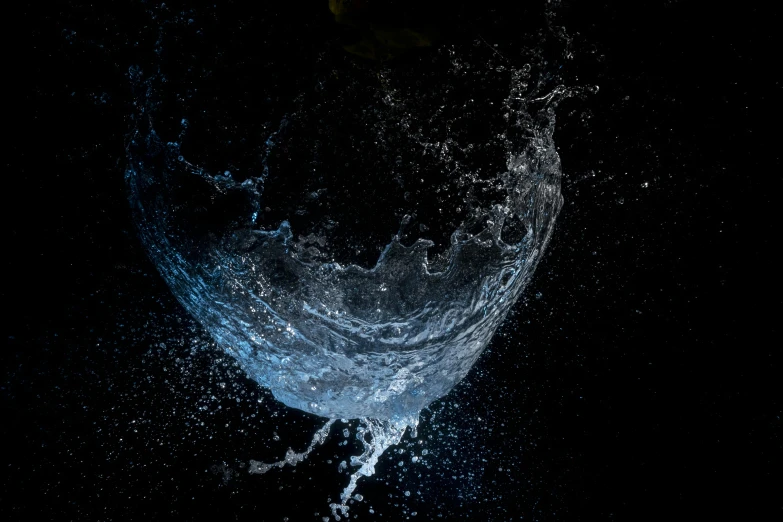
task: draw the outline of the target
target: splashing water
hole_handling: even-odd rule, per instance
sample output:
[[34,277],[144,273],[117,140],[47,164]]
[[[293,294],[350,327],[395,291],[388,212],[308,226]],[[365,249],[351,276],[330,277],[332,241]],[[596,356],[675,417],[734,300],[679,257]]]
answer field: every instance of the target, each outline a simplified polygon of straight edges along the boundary
[[[264,473],[275,467],[297,464],[327,437],[334,419],[362,419],[357,436],[365,450],[350,463],[358,468],[332,511],[344,513],[360,478],[372,475],[382,451],[399,442],[407,427],[415,431],[420,410],[447,394],[469,371],[529,281],[551,235],[561,203],[559,159],[552,140],[555,104],[570,92],[560,87],[542,97],[527,87],[529,68],[504,71],[509,86],[505,100],[494,111],[504,127],[487,139],[502,158],[497,174],[477,175],[481,154],[471,155],[472,145],[459,145],[448,128],[427,138],[417,121],[425,120],[424,101],[393,87],[394,78],[384,78],[381,96],[361,106],[361,120],[383,127],[385,150],[398,149],[416,170],[414,160],[435,147],[438,151],[431,168],[449,167],[449,182],[469,189],[457,204],[461,214],[442,253],[431,255],[436,243],[422,236],[405,244],[403,231],[413,217],[404,215],[400,229],[371,268],[340,261],[326,228],[296,231],[287,218],[270,227],[258,217],[276,194],[270,193],[274,171],[274,149],[296,144],[296,126],[318,125],[331,109],[305,108],[285,118],[265,142],[263,163],[257,174],[238,181],[227,172],[213,173],[186,158],[181,143],[187,139],[188,120],[183,119],[178,141],[165,141],[156,130],[156,77],[143,80],[136,69],[131,76],[142,91],[137,100],[136,126],[128,145],[127,182],[140,236],[156,266],[180,302],[238,362],[250,378],[267,388],[284,404],[329,419],[303,454],[289,450],[283,461],[271,464],[251,461],[251,473]],[[454,119],[456,125],[471,123]]]

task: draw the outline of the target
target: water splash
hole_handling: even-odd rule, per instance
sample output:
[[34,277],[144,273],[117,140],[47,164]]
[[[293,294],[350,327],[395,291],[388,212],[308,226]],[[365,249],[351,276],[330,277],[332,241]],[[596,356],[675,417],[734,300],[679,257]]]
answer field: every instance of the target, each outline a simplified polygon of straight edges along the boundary
[[[287,452],[283,461],[268,464],[251,461],[251,474],[300,463],[327,435],[334,419],[362,419],[357,436],[365,449],[350,462],[357,467],[332,513],[344,512],[360,478],[372,475],[379,457],[389,447],[398,443],[407,428],[415,429],[420,411],[452,389],[467,374],[531,278],[549,240],[562,200],[560,192],[560,164],[553,140],[555,104],[572,91],[559,87],[543,95],[529,86],[529,67],[504,71],[509,91],[494,117],[502,117],[504,127],[492,135],[493,151],[503,155],[503,169],[490,175],[479,175],[470,151],[476,148],[437,133],[456,134],[448,128],[411,132],[425,117],[417,112],[426,103],[394,86],[394,78],[382,78],[379,102],[363,108],[366,122],[397,121],[400,128],[392,134],[385,128],[385,149],[397,149],[412,158],[436,149],[434,164],[450,167],[450,182],[467,188],[460,220],[443,252],[430,256],[435,243],[422,236],[405,244],[402,231],[412,218],[407,214],[401,221],[400,232],[386,245],[373,267],[335,260],[328,233],[305,230],[297,234],[287,219],[274,228],[261,225],[259,215],[274,194],[269,193],[272,152],[284,142],[297,140],[291,127],[302,127],[324,110],[315,108],[284,117],[264,143],[264,155],[259,173],[236,181],[229,171],[212,172],[186,158],[181,143],[187,139],[188,119],[181,120],[177,141],[162,140],[155,127],[161,76],[143,79],[135,69],[131,74],[140,91],[134,130],[128,144],[127,183],[141,238],[156,266],[180,302],[252,378],[286,405],[330,419],[303,453]],[[454,67],[458,70],[466,65],[455,59]]]

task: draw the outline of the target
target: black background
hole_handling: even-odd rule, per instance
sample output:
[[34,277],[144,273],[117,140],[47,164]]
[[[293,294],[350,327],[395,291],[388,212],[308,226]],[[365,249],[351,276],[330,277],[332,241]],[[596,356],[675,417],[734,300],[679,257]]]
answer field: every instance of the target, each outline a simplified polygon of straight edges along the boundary
[[[430,449],[426,467],[384,460],[375,478],[359,483],[366,500],[351,511],[361,518],[445,520],[627,520],[729,516],[772,521],[783,515],[780,350],[776,341],[781,300],[773,250],[778,241],[776,204],[780,175],[776,14],[752,8],[725,10],[673,1],[631,5],[627,2],[562,3],[558,20],[573,38],[574,60],[563,62],[566,80],[601,87],[597,94],[561,105],[555,139],[563,162],[565,203],[550,248],[524,298],[466,382],[424,414],[419,440],[402,444],[408,453]],[[247,475],[243,462],[280,459],[288,446],[303,449],[320,421],[277,405],[222,358],[170,294],[136,240],[123,182],[124,150],[132,97],[125,73],[151,39],[139,4],[62,2],[55,8],[30,3],[9,19],[5,45],[4,324],[2,359],[2,432],[6,456],[0,494],[3,519],[102,520],[152,518],[195,519],[206,515],[261,520],[319,520],[347,480],[335,467],[347,455],[338,423],[331,440],[305,463],[259,477]],[[459,28],[505,46],[514,45],[520,13],[483,4],[468,7],[470,23]],[[292,27],[299,23],[290,11],[280,18]]]

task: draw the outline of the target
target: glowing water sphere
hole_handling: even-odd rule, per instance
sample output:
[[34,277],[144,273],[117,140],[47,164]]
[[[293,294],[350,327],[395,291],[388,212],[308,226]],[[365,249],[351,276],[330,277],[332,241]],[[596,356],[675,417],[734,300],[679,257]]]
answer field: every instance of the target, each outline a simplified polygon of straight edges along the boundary
[[[384,449],[399,442],[407,426],[415,430],[420,410],[448,392],[467,374],[530,279],[548,241],[561,204],[559,159],[552,142],[553,109],[548,99],[540,99],[535,119],[526,103],[519,103],[521,88],[513,80],[505,110],[512,114],[508,119],[505,172],[499,176],[504,199],[474,213],[452,233],[449,249],[435,260],[427,258],[431,242],[422,239],[405,246],[396,238],[387,246],[373,268],[316,262],[303,258],[294,232],[286,221],[273,230],[261,230],[253,223],[262,198],[263,183],[254,177],[240,184],[225,175],[207,173],[182,157],[178,143],[164,143],[158,137],[147,114],[137,120],[137,129],[129,144],[127,178],[140,235],[150,255],[177,298],[251,377],[286,405],[330,419],[361,419],[364,427],[358,435],[366,450],[351,463],[360,467],[341,496],[343,509],[360,476],[369,476]],[[230,201],[237,214],[210,233],[195,237],[178,209],[188,204],[178,191],[183,179],[194,176],[209,183],[212,199]],[[297,463],[329,434],[330,420],[305,453],[289,452],[284,461],[273,464],[253,462],[251,471],[262,473],[273,467]]]

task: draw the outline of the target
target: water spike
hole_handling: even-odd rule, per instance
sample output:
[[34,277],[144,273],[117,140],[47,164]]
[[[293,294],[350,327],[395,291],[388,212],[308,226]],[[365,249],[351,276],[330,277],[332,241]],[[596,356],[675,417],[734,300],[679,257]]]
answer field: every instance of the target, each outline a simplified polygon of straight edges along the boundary
[[335,420],[329,420],[316,433],[313,439],[305,451],[298,453],[294,452],[291,448],[287,449],[284,459],[280,461],[272,463],[266,463],[254,460],[250,460],[249,465],[249,474],[263,474],[275,467],[282,468],[286,465],[296,466],[300,462],[306,459],[317,445],[322,445],[326,439]]
[[[357,439],[363,444],[363,452],[358,456],[351,456],[351,466],[359,466],[358,470],[351,474],[348,484],[343,491],[340,497],[341,503],[334,503],[330,505],[333,515],[341,514],[345,516],[348,510],[347,502],[353,497],[358,481],[363,477],[371,477],[375,472],[375,467],[381,455],[390,447],[399,443],[405,431],[410,425],[406,422],[397,422],[366,418],[360,419],[361,425],[357,432]],[[412,425],[418,424],[417,419]],[[366,440],[369,434],[370,440]]]

